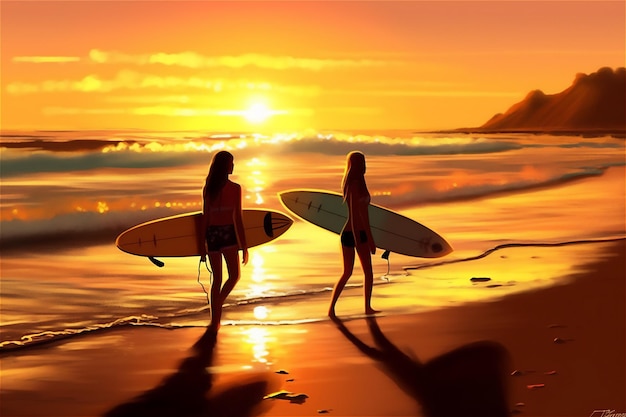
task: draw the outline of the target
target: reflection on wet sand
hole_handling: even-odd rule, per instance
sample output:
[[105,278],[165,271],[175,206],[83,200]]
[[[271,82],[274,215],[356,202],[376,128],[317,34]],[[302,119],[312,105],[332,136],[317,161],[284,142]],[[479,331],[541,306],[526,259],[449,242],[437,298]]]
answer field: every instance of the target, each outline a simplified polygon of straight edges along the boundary
[[269,376],[260,374],[228,385],[223,384],[216,388],[214,384],[214,377],[209,368],[213,363],[216,340],[216,334],[208,330],[193,346],[193,354],[182,361],[177,371],[163,380],[160,385],[123,404],[117,406],[105,413],[103,417],[135,417],[139,416],[168,417],[204,416],[209,417],[234,416],[249,417],[260,415],[268,407],[267,402],[262,402],[263,398],[270,389],[270,381]]
[[508,353],[503,346],[495,342],[485,341],[465,345],[423,363],[397,348],[381,331],[374,316],[367,319],[370,331],[374,339],[376,347],[369,346],[350,331],[340,319],[334,320],[339,330],[361,351],[379,363],[383,371],[407,394],[414,398],[420,405],[425,416],[430,417],[492,417],[509,415],[506,380],[509,359]]

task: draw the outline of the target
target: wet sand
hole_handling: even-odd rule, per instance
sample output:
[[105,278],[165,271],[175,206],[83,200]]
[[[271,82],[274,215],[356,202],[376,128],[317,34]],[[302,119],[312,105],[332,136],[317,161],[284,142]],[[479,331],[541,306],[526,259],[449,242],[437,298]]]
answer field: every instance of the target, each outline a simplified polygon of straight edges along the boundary
[[[597,261],[572,270],[567,284],[507,296],[499,301],[471,304],[417,314],[350,319],[345,321],[283,326],[223,326],[216,341],[201,328],[166,329],[145,327],[112,330],[1,355],[1,416],[309,416],[314,415],[351,416],[467,415],[590,416],[598,409],[626,413],[625,307],[626,247],[623,240],[608,246],[609,252],[599,253]],[[464,265],[471,274],[472,261]],[[589,244],[604,249],[607,245]],[[276,393],[274,399],[264,397]]]

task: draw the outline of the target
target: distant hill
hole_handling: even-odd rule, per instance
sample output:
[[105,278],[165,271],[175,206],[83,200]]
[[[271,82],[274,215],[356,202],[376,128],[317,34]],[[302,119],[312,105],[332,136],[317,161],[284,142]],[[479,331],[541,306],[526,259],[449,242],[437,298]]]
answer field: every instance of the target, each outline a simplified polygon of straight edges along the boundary
[[475,132],[526,132],[579,133],[601,132],[626,134],[626,68],[620,67],[615,70],[605,67],[592,74],[578,74],[570,87],[559,93],[548,96],[539,90],[532,91],[520,102],[514,105],[504,113],[497,114],[480,127],[458,129],[458,131]]

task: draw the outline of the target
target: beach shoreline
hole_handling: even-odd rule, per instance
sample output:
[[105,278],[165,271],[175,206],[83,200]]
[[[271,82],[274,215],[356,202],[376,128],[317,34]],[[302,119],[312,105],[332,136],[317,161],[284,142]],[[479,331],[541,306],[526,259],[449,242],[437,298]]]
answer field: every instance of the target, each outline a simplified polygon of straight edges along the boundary
[[[374,319],[354,318],[344,321],[282,326],[223,326],[216,343],[200,328],[162,329],[142,327],[117,329],[2,355],[2,416],[236,415],[293,416],[327,414],[337,416],[383,415],[433,415],[443,401],[417,381],[413,386],[398,369],[410,369],[427,382],[434,376],[441,385],[455,388],[443,397],[447,402],[462,399],[469,408],[486,403],[463,395],[463,387],[474,386],[474,395],[492,389],[491,400],[505,401],[508,413],[526,416],[587,416],[598,410],[626,411],[625,344],[625,240],[612,243],[608,253],[572,272],[568,283],[508,296],[497,301],[473,303],[421,313],[378,317]],[[478,368],[468,365],[467,358],[476,358],[486,365]],[[461,374],[449,373],[448,366],[464,370]],[[279,392],[276,399],[262,399],[267,395]]]

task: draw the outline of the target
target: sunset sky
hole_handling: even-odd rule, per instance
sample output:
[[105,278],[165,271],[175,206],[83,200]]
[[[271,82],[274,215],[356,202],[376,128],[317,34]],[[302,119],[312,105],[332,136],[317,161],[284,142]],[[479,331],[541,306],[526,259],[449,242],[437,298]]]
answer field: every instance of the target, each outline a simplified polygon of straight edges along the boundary
[[552,95],[568,87],[578,72],[591,73],[604,66],[616,68],[625,64],[625,2],[592,1],[521,2],[329,1],[305,2],[121,1],[2,1],[1,112],[2,129],[114,129],[256,131],[319,129],[443,129],[481,125],[495,113],[504,111],[535,88]]

